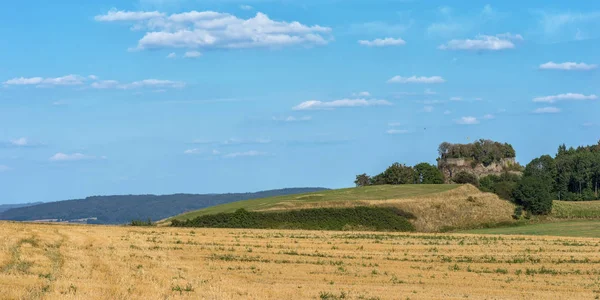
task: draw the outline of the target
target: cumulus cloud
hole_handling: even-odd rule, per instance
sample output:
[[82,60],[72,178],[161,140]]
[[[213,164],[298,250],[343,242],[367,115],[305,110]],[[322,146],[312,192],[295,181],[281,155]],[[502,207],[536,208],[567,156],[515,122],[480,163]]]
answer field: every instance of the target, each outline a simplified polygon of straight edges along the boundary
[[15,146],[19,146],[19,147],[31,145],[31,144],[27,138],[24,137],[16,139],[12,140],[11,139],[11,144]]
[[309,116],[298,117],[290,116],[286,117],[273,117],[274,122],[275,121],[282,122],[302,122],[309,121],[313,118]]
[[173,52],[167,55],[167,58],[172,59],[177,57],[177,54]]
[[67,75],[60,77],[52,78],[34,77],[28,78],[22,77],[10,79],[2,83],[5,85],[35,85],[39,87],[50,86],[63,86],[82,85],[87,78],[77,75]]
[[533,99],[534,102],[538,102],[553,103],[559,101],[565,101],[572,100],[576,101],[583,100],[594,100],[598,99],[597,95],[593,94],[587,95],[576,93],[567,93],[565,94],[552,95],[550,96],[537,97]]
[[433,76],[429,77],[421,76],[420,77],[416,76],[406,77],[399,76],[395,76],[393,77],[386,82],[391,83],[404,83],[402,84],[411,83],[421,83],[428,84],[443,83],[446,81],[440,76]]
[[193,154],[197,154],[202,153],[202,150],[197,148],[192,148],[194,149],[189,149],[184,151],[184,154],[190,155]]
[[145,12],[119,11],[113,7],[106,15],[99,15],[95,17],[95,20],[101,22],[129,21],[143,21],[145,20],[161,18],[166,15],[157,11],[149,12]]
[[403,39],[399,38],[391,38],[387,37],[389,38],[380,39],[376,39],[371,41],[367,40],[359,40],[358,43],[365,46],[372,47],[396,46],[405,45],[406,43]]
[[386,131],[389,134],[404,134],[409,133],[409,130],[401,129],[390,129]]
[[92,80],[97,80],[100,78],[98,76],[94,75],[89,75],[88,78]]
[[247,19],[239,18],[231,14],[211,11],[192,11],[168,15],[158,12],[131,12],[111,10],[105,15],[96,16],[96,21],[111,22],[120,21],[134,23],[133,29],[145,31],[144,35],[133,50],[172,48],[180,48],[195,49],[277,47],[282,47],[296,45],[323,45],[329,43],[331,28],[317,25],[311,26],[305,25],[295,21],[289,22],[272,20],[266,14],[258,12],[254,17]]
[[103,159],[107,159],[104,156],[100,157],[85,155],[81,153],[77,153],[67,154],[59,152],[52,156],[52,157],[48,160],[56,162],[65,161],[75,161],[88,160]]
[[296,106],[291,109],[296,110],[331,110],[336,108],[349,107],[360,107],[377,106],[381,106],[392,105],[391,103],[385,100],[381,100],[353,99],[342,99],[328,102],[324,102],[315,100],[305,101]]
[[226,154],[222,157],[229,158],[250,157],[262,156],[266,156],[269,154],[265,152],[255,151],[254,150],[250,151],[242,152],[238,152]]
[[485,35],[477,35],[475,39],[454,39],[449,41],[445,44],[440,45],[438,48],[442,50],[474,50],[478,51],[482,50],[495,51],[515,48],[515,45],[513,41],[522,41],[523,37],[519,34],[503,33],[495,36]]
[[103,81],[94,82],[90,85],[92,88],[99,89],[105,89],[116,88],[119,86],[119,82],[114,80],[101,80]]
[[562,111],[558,108],[554,107],[542,107],[544,108],[539,108],[533,111],[534,113],[539,114],[545,114],[558,113]]
[[570,70],[577,71],[587,71],[595,69],[599,66],[595,64],[588,64],[581,62],[582,63],[570,62],[556,63],[551,61],[540,65],[539,68],[543,70],[563,70],[572,71]]
[[469,116],[465,117],[463,117],[459,119],[456,121],[458,124],[467,125],[472,125],[479,124],[479,120],[475,117]]
[[203,55],[202,54],[202,53],[198,51],[186,51],[184,55],[185,58],[197,58]]

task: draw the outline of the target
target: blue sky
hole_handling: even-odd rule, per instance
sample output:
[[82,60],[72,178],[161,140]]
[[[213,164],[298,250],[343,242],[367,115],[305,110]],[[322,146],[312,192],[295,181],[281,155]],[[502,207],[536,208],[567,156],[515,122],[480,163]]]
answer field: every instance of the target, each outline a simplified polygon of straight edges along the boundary
[[62,200],[93,195],[244,192],[286,187],[319,186],[334,188],[351,186],[356,173],[376,174],[395,161],[412,164],[423,161],[435,163],[437,145],[443,141],[468,142],[482,137],[512,143],[522,164],[544,153],[554,154],[560,142],[575,146],[599,141],[600,83],[600,5],[594,1],[438,1],[410,0],[364,1],[223,0],[37,1],[8,2],[0,13],[0,57],[0,203]]

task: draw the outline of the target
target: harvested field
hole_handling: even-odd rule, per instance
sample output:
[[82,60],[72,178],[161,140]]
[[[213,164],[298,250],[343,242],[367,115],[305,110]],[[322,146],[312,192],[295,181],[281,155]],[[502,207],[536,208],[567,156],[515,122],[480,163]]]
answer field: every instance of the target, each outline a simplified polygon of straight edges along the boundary
[[599,239],[552,237],[347,232],[156,228],[0,223],[0,292],[3,299],[408,299],[525,299],[592,299],[600,295],[600,248]]

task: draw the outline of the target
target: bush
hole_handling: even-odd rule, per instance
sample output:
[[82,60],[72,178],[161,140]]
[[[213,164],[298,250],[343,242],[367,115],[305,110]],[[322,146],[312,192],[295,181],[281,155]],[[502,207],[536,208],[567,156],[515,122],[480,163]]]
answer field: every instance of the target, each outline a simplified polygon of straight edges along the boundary
[[523,207],[519,206],[516,206],[514,210],[514,213],[512,217],[516,220],[518,220],[522,217],[523,211]]
[[395,208],[387,207],[355,207],[351,208],[325,208],[296,210],[280,212],[251,212],[241,209],[233,213],[224,213],[201,216],[191,220],[181,221],[173,220],[171,226],[176,227],[234,228],[288,229],[327,230],[346,230],[350,228],[367,228],[377,231],[414,231],[414,226],[407,220],[415,217],[413,215]]
[[552,196],[550,192],[551,187],[544,178],[533,176],[526,176],[521,179],[514,191],[513,198],[516,204],[521,205],[530,213],[536,215],[542,215],[550,213],[552,208]]
[[479,182],[477,178],[474,174],[464,171],[459,171],[452,179],[452,181],[458,184],[471,184],[477,187],[479,186]]
[[145,220],[133,220],[130,222],[130,226],[154,226],[154,225],[151,219],[149,217],[148,219],[144,221]]

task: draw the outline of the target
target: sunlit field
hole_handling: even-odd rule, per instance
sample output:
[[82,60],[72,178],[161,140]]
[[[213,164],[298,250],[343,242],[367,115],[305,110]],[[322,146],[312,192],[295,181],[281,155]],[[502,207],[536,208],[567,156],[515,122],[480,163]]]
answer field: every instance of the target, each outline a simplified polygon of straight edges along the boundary
[[465,298],[592,299],[600,294],[600,247],[597,239],[548,237],[430,234],[209,229],[148,228],[0,223],[0,293],[3,299],[314,299],[376,299]]

